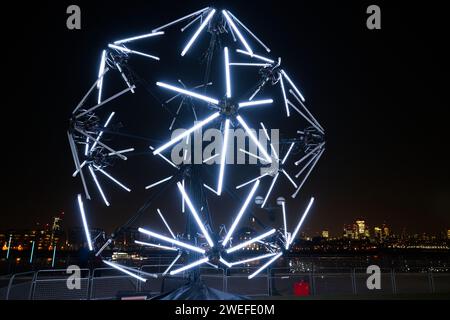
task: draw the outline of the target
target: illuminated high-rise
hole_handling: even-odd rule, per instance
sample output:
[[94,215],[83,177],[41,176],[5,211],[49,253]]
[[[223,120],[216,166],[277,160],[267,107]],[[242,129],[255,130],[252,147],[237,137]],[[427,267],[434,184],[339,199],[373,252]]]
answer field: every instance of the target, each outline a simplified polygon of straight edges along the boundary
[[363,220],[356,220],[357,232],[359,236],[363,236],[365,233],[365,221]]

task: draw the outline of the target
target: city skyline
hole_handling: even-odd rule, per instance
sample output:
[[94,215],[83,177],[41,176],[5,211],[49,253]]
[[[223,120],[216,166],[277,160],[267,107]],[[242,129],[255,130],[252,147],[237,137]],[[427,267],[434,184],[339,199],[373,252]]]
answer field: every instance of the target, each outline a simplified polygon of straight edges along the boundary
[[[414,15],[414,8],[400,9],[386,4],[386,28],[373,34],[365,27],[365,7],[331,2],[325,6],[313,3],[301,3],[302,20],[283,19],[285,11],[299,12],[290,4],[266,2],[261,13],[273,22],[271,27],[250,15],[246,22],[272,42],[277,51],[285,53],[283,60],[299,79],[318,117],[327,129],[327,148],[312,178],[304,188],[304,196],[292,210],[299,214],[305,201],[312,195],[317,200],[304,228],[313,230],[328,229],[333,233],[339,232],[343,224],[361,216],[380,225],[385,220],[396,230],[404,227],[411,232],[436,232],[450,225],[450,190],[448,184],[449,162],[444,151],[434,158],[425,150],[439,150],[445,143],[445,135],[443,83],[435,80],[432,70],[441,70],[439,60],[443,53],[438,46],[441,41],[435,30],[441,30],[438,19],[433,19],[422,31],[406,28],[407,23],[398,23],[392,17],[399,19],[409,15],[402,10],[411,10],[409,17]],[[15,141],[29,141],[36,138],[39,143],[27,143],[27,156],[6,157],[6,167],[22,170],[5,170],[5,184],[10,189],[3,203],[1,228],[30,225],[39,218],[48,221],[56,212],[65,211],[67,224],[80,224],[75,195],[83,191],[80,183],[72,179],[73,167],[66,135],[67,117],[95,75],[98,61],[92,59],[104,45],[122,32],[136,34],[163,22],[158,12],[167,11],[167,2],[141,4],[143,15],[137,18],[135,8],[125,8],[119,12],[108,6],[92,3],[83,4],[83,29],[75,32],[67,30],[64,22],[66,6],[62,3],[40,5],[24,15],[30,23],[39,23],[39,30],[22,25],[17,29],[17,36],[6,40],[24,49],[6,52],[8,61],[19,68],[12,73],[11,83],[22,83],[24,73],[31,84],[25,94],[18,86],[10,90],[13,95],[22,97],[23,107],[7,108],[5,118],[20,119],[22,130],[17,130],[16,139],[4,139],[5,149],[16,155],[23,155],[23,146]],[[109,230],[121,225],[141,206],[146,195],[143,189],[150,176],[149,171],[159,165],[149,155],[143,155],[137,161],[143,173],[129,182],[134,194],[124,195],[104,187],[115,198],[111,209],[96,201],[88,202],[91,224]],[[255,9],[251,3],[230,3],[226,7],[235,12],[251,12]],[[190,10],[190,5],[178,4],[169,14],[174,17],[182,15]],[[29,46],[43,46],[49,50],[35,51],[32,60],[27,53]],[[49,59],[47,51],[60,53]],[[42,106],[48,106],[50,113],[42,112]],[[148,138],[148,126],[141,129]],[[425,65],[410,68],[423,60]],[[46,82],[40,77],[44,74],[48,75]],[[30,39],[26,44],[17,39]],[[418,42],[424,42],[424,47],[417,47]],[[33,183],[30,190],[25,183]],[[294,36],[302,41],[291,41]]]
[[[382,233],[387,233],[387,235],[394,235],[399,236],[404,235],[408,236],[419,235],[439,236],[443,234],[450,235],[450,227],[443,227],[435,232],[428,232],[423,230],[415,231],[408,231],[406,227],[396,229],[384,220],[383,223],[372,223],[360,216],[354,220],[343,223],[340,230],[338,227],[335,232],[331,229],[324,226],[318,229],[306,228],[302,229],[300,233],[309,237],[323,237],[325,231],[327,234],[326,238],[335,238],[346,237],[346,233],[350,231],[355,234],[359,234],[368,238],[373,237],[378,231]],[[33,230],[37,231],[42,230],[55,230],[55,228],[64,232],[73,229],[81,229],[83,228],[82,224],[66,225],[64,222],[65,213],[61,212],[59,216],[54,216],[52,220],[45,223],[37,222],[33,225],[28,227],[19,227],[0,228],[0,232],[17,231],[28,231]],[[95,230],[101,230],[107,233],[109,232],[100,226],[91,226],[90,229]],[[184,230],[175,233],[183,234]],[[129,229],[135,229],[138,227],[129,227]],[[246,228],[248,227],[243,226],[242,228]]]

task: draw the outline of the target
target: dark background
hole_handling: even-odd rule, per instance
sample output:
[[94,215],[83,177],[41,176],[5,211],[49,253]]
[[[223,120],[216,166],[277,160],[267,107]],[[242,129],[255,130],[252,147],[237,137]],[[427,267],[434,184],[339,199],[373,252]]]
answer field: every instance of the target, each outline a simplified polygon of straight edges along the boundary
[[[100,51],[108,42],[123,36],[146,33],[155,27],[211,4],[219,8],[225,7],[234,13],[281,55],[291,73],[298,75],[310,107],[327,131],[327,150],[311,178],[308,189],[318,200],[306,230],[315,231],[327,228],[334,234],[341,232],[342,225],[362,216],[372,226],[386,221],[399,233],[404,227],[409,232],[441,232],[450,227],[450,184],[448,146],[448,93],[447,50],[448,34],[444,6],[441,1],[414,3],[407,1],[294,1],[238,1],[216,2],[194,1],[131,1],[123,2],[101,1],[42,1],[29,4],[17,3],[2,14],[13,19],[2,19],[3,60],[2,147],[3,155],[2,176],[1,229],[30,227],[37,221],[45,222],[61,211],[65,211],[67,225],[79,224],[74,195],[82,190],[79,181],[71,178],[73,167],[66,135],[70,113],[96,76]],[[94,205],[91,225],[110,230],[127,219],[141,204],[138,199],[129,206],[126,196],[118,193],[111,208]],[[82,12],[82,30],[72,32],[66,28],[66,7],[71,4],[79,4]],[[371,31],[366,28],[366,7],[371,4],[380,5],[382,12],[382,30]]]

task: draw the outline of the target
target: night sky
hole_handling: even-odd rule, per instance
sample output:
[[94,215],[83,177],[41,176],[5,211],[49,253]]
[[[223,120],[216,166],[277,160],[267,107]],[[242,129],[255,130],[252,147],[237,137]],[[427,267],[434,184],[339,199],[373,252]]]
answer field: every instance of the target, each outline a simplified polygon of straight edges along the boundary
[[[3,152],[1,217],[0,229],[32,227],[36,222],[48,222],[53,216],[64,210],[66,224],[72,226],[80,223],[75,204],[76,194],[82,191],[80,181],[71,177],[73,166],[66,134],[70,113],[95,79],[101,50],[109,41],[149,32],[153,28],[211,4],[220,9],[224,6],[236,15],[282,57],[286,67],[299,83],[312,111],[326,129],[327,150],[309,180],[302,197],[292,204],[292,209],[300,214],[311,194],[318,200],[304,230],[314,232],[327,228],[334,234],[340,233],[343,225],[363,216],[371,227],[386,222],[398,233],[404,228],[409,232],[440,232],[450,228],[450,175],[448,151],[448,98],[443,96],[448,92],[448,74],[444,74],[449,55],[445,48],[448,37],[444,8],[441,1],[414,6],[408,1],[357,1],[277,1],[165,1],[108,1],[43,1],[9,10],[7,14],[14,17],[10,22],[2,21],[3,40],[2,147]],[[107,209],[97,198],[88,204],[91,226],[100,227],[110,231],[127,220],[142,204],[149,195],[142,190],[145,185],[158,179],[152,176],[162,165],[149,155],[143,155],[129,160],[143,173],[134,176],[119,164],[112,172],[137,190],[131,195],[112,189],[107,189],[113,205]],[[163,138],[162,131],[152,130],[159,123],[151,114],[162,111],[156,100],[147,95],[146,107],[141,116],[148,120],[149,127],[133,123],[136,115],[129,105],[119,107],[131,110],[121,118],[126,132],[139,131],[142,136],[158,139]],[[82,12],[82,30],[72,32],[66,28],[66,7],[71,4],[79,4]],[[371,4],[379,4],[382,11],[382,30],[371,31],[366,28],[366,7]],[[150,45],[141,51],[158,52]],[[173,44],[179,52],[182,43]],[[169,219],[179,220],[173,213]]]

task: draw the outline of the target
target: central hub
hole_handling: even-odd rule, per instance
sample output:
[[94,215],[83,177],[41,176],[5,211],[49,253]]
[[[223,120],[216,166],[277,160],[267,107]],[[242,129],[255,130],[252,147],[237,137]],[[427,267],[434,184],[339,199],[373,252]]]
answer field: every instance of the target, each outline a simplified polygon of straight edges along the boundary
[[234,117],[237,115],[238,111],[238,104],[234,101],[231,99],[225,97],[224,99],[219,102],[220,112],[223,115],[227,117]]

